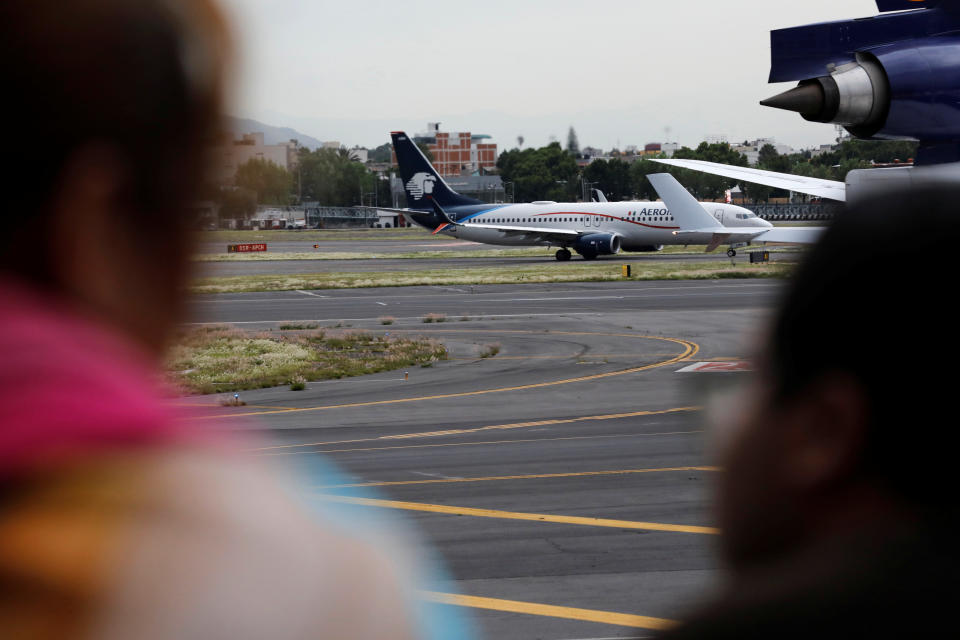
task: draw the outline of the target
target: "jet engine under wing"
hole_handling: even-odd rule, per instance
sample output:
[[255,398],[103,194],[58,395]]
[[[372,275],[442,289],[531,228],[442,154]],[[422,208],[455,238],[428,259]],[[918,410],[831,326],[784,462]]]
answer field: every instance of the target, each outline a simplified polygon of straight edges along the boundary
[[697,160],[681,159],[653,159],[654,162],[703,172],[743,181],[755,183],[796,192],[846,202],[846,185],[842,182],[775,172],[746,167],[742,167]]

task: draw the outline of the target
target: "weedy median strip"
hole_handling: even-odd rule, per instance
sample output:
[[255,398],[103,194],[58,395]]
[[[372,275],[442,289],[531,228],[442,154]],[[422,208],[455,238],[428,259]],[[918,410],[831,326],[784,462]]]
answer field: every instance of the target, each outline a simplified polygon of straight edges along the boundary
[[758,264],[714,262],[675,262],[634,264],[632,278],[623,278],[620,264],[613,261],[604,261],[584,264],[559,263],[498,267],[479,267],[460,269],[435,269],[408,271],[351,273],[347,272],[286,275],[261,275],[206,278],[196,280],[191,287],[192,293],[223,293],[406,286],[431,285],[463,285],[640,280],[657,280],[751,278],[785,278],[792,272],[794,265],[779,263],[762,263]]
[[188,392],[205,394],[289,385],[292,390],[302,390],[308,382],[349,377],[433,363],[447,358],[445,347],[436,340],[378,336],[366,332],[301,330],[286,332],[249,332],[224,326],[184,329],[167,357],[167,369],[173,382]]

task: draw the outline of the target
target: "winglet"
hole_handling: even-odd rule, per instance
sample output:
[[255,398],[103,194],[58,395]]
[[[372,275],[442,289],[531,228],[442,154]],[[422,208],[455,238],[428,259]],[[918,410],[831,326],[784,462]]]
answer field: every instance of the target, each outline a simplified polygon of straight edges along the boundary
[[671,214],[682,230],[709,230],[723,228],[720,222],[707,212],[703,207],[671,174],[651,174],[647,176],[657,192],[665,203]]

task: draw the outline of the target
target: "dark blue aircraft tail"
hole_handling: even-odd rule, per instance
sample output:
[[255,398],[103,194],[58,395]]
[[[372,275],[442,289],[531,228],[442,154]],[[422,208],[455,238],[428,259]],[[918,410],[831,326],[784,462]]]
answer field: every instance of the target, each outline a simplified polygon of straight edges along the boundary
[[410,137],[403,132],[392,132],[391,136],[409,208],[433,211],[432,199],[444,209],[458,206],[483,204],[483,201],[463,196],[449,187]]

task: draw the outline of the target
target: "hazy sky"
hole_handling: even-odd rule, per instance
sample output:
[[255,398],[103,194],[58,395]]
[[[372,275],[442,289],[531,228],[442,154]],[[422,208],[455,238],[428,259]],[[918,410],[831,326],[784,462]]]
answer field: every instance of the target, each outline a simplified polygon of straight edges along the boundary
[[441,121],[443,130],[491,134],[502,149],[515,147],[518,134],[526,138],[525,146],[546,144],[552,135],[564,143],[569,125],[575,127],[581,144],[606,148],[666,140],[694,146],[707,135],[724,134],[732,141],[768,136],[799,148],[829,142],[836,136],[831,126],[804,122],[799,116],[758,106],[758,101],[793,85],[768,85],[770,30],[820,21],[876,15],[874,0],[810,0],[762,2],[755,0],[698,0],[659,2],[648,0],[487,0],[475,3],[427,0],[384,1],[222,0],[234,24],[241,49],[232,114],[296,129],[320,139],[371,147],[387,142],[389,130],[423,131],[427,121]]

